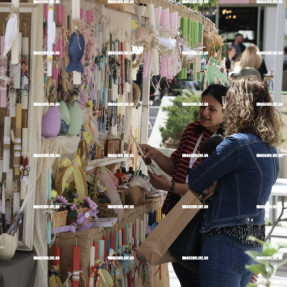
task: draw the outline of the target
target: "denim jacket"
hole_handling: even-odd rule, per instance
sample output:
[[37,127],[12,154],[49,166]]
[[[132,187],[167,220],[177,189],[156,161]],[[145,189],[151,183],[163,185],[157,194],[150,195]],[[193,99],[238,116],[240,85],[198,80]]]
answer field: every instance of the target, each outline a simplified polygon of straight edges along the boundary
[[[217,181],[216,191],[208,205],[202,224],[201,232],[207,232],[216,227],[240,225],[241,224],[264,224],[265,211],[264,208],[260,208],[256,205],[265,205],[270,195],[272,187],[278,177],[279,167],[279,162],[278,157],[273,157],[275,161],[276,171],[275,170],[272,157],[262,157],[261,154],[271,155],[267,144],[254,134],[248,133],[238,133],[225,138],[223,142],[219,144],[214,152],[196,168],[190,170],[188,177],[189,188],[194,192],[199,193],[210,186],[215,181]],[[272,154],[277,154],[276,148],[270,147]]]

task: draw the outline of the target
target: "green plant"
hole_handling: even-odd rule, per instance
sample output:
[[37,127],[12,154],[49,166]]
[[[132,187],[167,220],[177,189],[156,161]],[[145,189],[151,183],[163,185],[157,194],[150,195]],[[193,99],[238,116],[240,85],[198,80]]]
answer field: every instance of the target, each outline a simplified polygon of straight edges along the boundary
[[[190,0],[191,4],[184,4],[184,6],[185,6],[192,9],[196,10],[200,10],[204,8],[211,7],[215,7],[219,1],[220,0],[207,0],[209,1],[201,0],[202,1],[198,0],[199,1],[194,1],[195,4],[192,4],[192,0],[191,2]],[[182,4],[183,1],[175,1]]]
[[163,146],[167,140],[172,139],[172,141],[169,147],[177,147],[182,136],[184,130],[188,124],[194,121],[199,120],[199,106],[184,106],[183,103],[200,103],[200,96],[196,96],[191,94],[188,90],[183,90],[182,95],[176,97],[173,101],[173,106],[169,107],[164,107],[163,110],[168,112],[168,118],[165,127],[161,127],[160,130],[162,138]]
[[[257,273],[263,275],[263,280],[258,282],[255,284],[249,283],[246,287],[253,287],[262,286],[270,287],[271,285],[270,279],[275,271],[275,267],[271,259],[277,256],[273,256],[278,252],[281,247],[287,247],[287,245],[280,243],[274,243],[269,240],[265,242],[258,239],[252,236],[249,236],[248,239],[252,241],[255,241],[259,243],[263,246],[262,252],[252,251],[246,251],[245,253],[249,255],[256,263],[252,265],[246,265],[246,268],[253,273]],[[287,262],[287,258],[283,259],[277,266],[278,267],[285,265]]]

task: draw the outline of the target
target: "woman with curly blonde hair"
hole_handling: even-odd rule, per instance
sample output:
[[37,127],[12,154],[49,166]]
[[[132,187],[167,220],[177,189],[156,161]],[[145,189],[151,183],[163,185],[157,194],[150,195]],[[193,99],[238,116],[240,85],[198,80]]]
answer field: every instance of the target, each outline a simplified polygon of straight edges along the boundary
[[226,138],[217,146],[215,151],[197,167],[190,170],[188,177],[188,184],[191,191],[197,195],[217,182],[216,190],[209,204],[204,216],[201,229],[203,237],[203,243],[201,251],[201,256],[208,256],[208,260],[200,261],[200,281],[202,287],[217,287],[221,286],[236,287],[245,287],[250,280],[252,273],[246,269],[246,265],[250,265],[255,262],[244,252],[249,250],[261,252],[262,246],[256,242],[248,240],[248,236],[253,236],[265,241],[265,210],[257,207],[265,204],[270,196],[271,190],[278,176],[279,163],[275,146],[280,142],[280,131],[281,121],[278,113],[272,104],[272,99],[265,84],[259,80],[250,78],[240,78],[232,82],[227,94],[227,103],[225,109],[224,127]]

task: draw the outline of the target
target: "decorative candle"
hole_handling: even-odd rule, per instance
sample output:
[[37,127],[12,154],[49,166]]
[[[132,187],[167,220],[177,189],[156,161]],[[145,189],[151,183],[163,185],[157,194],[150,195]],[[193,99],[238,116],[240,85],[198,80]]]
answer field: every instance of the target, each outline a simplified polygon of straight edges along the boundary
[[126,244],[129,244],[129,231],[128,224],[125,224],[125,236]]
[[136,241],[140,240],[139,239],[139,220],[137,217],[136,222],[136,226],[135,230],[136,228],[135,235]]
[[73,282],[72,286],[75,287],[79,287],[80,277],[80,247],[78,246],[74,246],[73,251]]
[[115,252],[118,253],[119,243],[119,232],[116,232],[115,235]]
[[73,21],[75,19],[80,19],[80,10],[81,12],[80,5],[80,0],[72,0],[72,17]]
[[141,234],[140,235],[141,239],[140,237],[140,241],[142,244],[145,238],[144,233],[144,221],[142,220],[140,220],[140,226]]
[[82,7],[80,10],[80,19],[83,20],[84,18],[84,10]]
[[174,21],[174,24],[173,29],[175,30],[173,30],[175,34],[177,34],[178,26],[178,12],[176,11],[177,12],[173,12],[174,19],[173,23]]
[[99,258],[100,260],[104,259],[104,247],[105,243],[104,240],[99,240]]
[[169,26],[171,34],[175,33],[174,32],[174,13],[170,13],[169,16]]
[[57,23],[58,25],[62,25],[63,23],[63,16],[62,9],[62,5],[58,5],[57,8]]
[[103,249],[103,260],[106,256],[107,250],[107,240],[106,236],[103,236],[103,242],[104,240]]
[[13,213],[14,215],[19,211],[20,207],[20,193],[18,192],[14,192],[13,195]]
[[9,117],[5,117],[4,120],[4,132],[3,151],[3,172],[8,172],[10,168],[10,146],[11,138],[10,140],[11,122],[11,118]]
[[52,198],[52,190],[51,192],[52,188],[52,175],[51,168],[48,168],[48,200],[51,200]]
[[162,12],[162,7],[158,7],[157,14],[156,22],[156,26],[159,27],[160,25],[161,16]]
[[5,36],[0,36],[0,55],[3,55],[4,54],[5,40]]
[[110,238],[107,238],[107,254],[111,253],[110,252]]
[[115,251],[116,250],[115,247],[115,233],[111,233],[110,240],[110,248],[114,250]]
[[5,88],[1,89],[0,90],[0,107],[5,108],[6,108],[7,104],[7,89]]
[[149,21],[151,26],[155,29],[155,12],[154,5],[155,4],[151,3],[149,5],[148,3],[149,15]]
[[119,241],[118,245],[118,249],[121,250],[122,246],[122,229],[119,229],[118,234]]
[[161,68],[160,73],[161,77],[167,77],[168,73],[168,57],[166,56],[161,56]]
[[93,244],[95,248],[95,260],[99,259],[99,242],[98,241],[94,241]]
[[[95,246],[91,246],[90,249],[90,273],[92,268],[95,264]],[[91,274],[91,279],[89,281],[89,287],[94,287],[94,271],[92,275]]]
[[161,20],[162,30],[166,30],[168,22],[168,20],[167,9],[163,9],[161,15]]
[[151,51],[152,50],[148,50],[145,57],[144,65],[143,78],[147,78],[149,77],[150,67]]
[[54,256],[59,258],[59,259],[55,259],[54,261],[54,265],[56,270],[54,271],[58,271],[60,270],[60,247],[58,246],[54,246]]
[[48,10],[49,4],[44,4],[44,13],[45,21],[47,24],[48,20]]
[[6,231],[5,215],[6,211],[6,204],[5,189],[5,185],[3,182],[2,189],[2,212],[1,210],[2,214],[2,232],[5,233]]
[[126,233],[125,228],[122,228],[122,245],[125,246],[126,244]]
[[53,58],[52,54],[53,48],[53,44],[55,40],[56,33],[56,29],[54,21],[53,22],[54,16],[54,10],[53,6],[50,5],[48,11],[48,25],[47,46],[47,52],[50,53],[47,57],[47,77],[51,77],[52,75],[52,64]]

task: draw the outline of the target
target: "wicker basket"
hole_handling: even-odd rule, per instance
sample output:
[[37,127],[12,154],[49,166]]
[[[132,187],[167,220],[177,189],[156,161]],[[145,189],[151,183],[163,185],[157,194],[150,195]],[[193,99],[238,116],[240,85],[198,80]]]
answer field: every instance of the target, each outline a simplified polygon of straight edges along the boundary
[[66,226],[67,218],[68,211],[66,210],[62,211],[56,212],[53,213],[52,222],[52,229],[60,227]]
[[127,189],[126,194],[126,204],[130,205],[134,205],[135,206],[140,205],[145,203],[145,191],[141,188],[137,186],[131,186]]
[[[55,212],[53,213],[52,224],[52,229],[65,226],[70,223],[67,222],[67,218],[68,212],[67,210],[63,210],[65,211]],[[77,209],[77,213],[84,213],[90,210],[89,208],[80,208],[82,209]],[[88,223],[91,223],[92,219],[91,215],[88,219]]]

